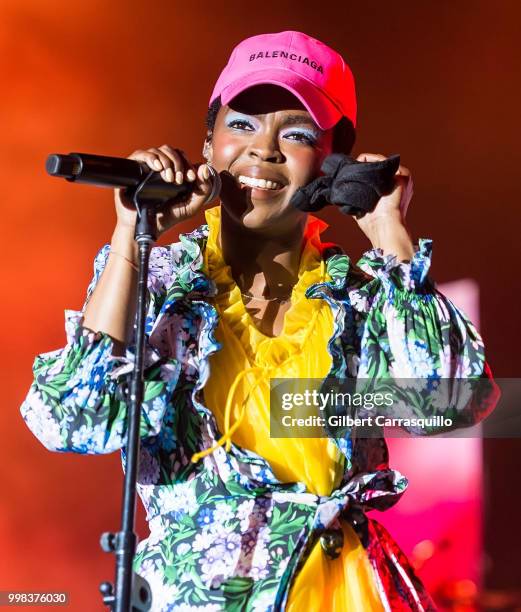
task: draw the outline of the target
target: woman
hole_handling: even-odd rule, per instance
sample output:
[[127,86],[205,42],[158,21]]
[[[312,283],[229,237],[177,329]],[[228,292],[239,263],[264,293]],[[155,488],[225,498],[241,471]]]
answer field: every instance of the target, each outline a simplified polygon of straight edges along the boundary
[[[293,194],[319,176],[322,163],[331,152],[349,153],[354,141],[356,102],[352,74],[340,56],[324,44],[297,31],[250,37],[235,48],[212,93],[203,155],[222,178],[221,203],[205,211],[206,222],[169,247],[154,247],[151,257],[146,347],[147,351],[138,490],[147,511],[151,535],[138,546],[134,568],[152,584],[153,610],[433,610],[433,603],[402,552],[380,524],[365,514],[370,509],[383,510],[396,503],[408,484],[404,476],[389,468],[384,438],[270,438],[269,433],[269,378],[382,377],[490,376],[481,339],[472,324],[427,278],[431,241],[423,239],[415,248],[404,223],[412,192],[410,170],[400,165],[393,190],[356,221],[373,246],[354,267],[338,246],[322,243],[320,236],[327,224],[293,205]],[[36,357],[34,382],[21,411],[29,427],[49,450],[104,454],[121,448],[125,462],[125,392],[132,368],[132,324],[134,320],[137,253],[133,238],[135,214],[122,192],[116,191],[117,224],[111,240],[96,256],[94,277],[82,312],[67,311],[67,347]],[[213,189],[209,165],[192,165],[181,151],[167,145],[137,151],[129,157],[146,163],[168,182],[194,182],[193,194],[183,203],[167,206],[158,218],[159,234],[201,211]],[[477,423],[494,407],[492,394],[450,410],[460,426]],[[386,157],[365,153],[356,159],[370,163]]]

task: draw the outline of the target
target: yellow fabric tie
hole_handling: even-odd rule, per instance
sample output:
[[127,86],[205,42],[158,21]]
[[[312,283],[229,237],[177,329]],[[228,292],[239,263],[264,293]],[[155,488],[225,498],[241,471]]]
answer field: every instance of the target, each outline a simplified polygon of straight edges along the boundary
[[230,428],[231,412],[234,397],[238,385],[244,376],[254,371],[259,371],[264,372],[266,368],[258,366],[252,366],[240,372],[236,377],[229,391],[224,413],[225,425],[225,432],[213,447],[197,452],[192,455],[191,461],[195,463],[201,458],[210,454],[225,443],[226,445],[226,450],[228,453],[231,449],[231,437],[235,431],[239,428],[244,419],[245,407],[243,403],[240,409],[241,411],[239,417]]

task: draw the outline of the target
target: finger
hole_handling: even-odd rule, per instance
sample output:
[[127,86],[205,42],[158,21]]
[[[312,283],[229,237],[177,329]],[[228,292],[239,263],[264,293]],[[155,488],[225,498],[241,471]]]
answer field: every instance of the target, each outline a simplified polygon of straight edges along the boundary
[[147,163],[151,170],[158,171],[162,170],[162,165],[159,159],[156,154],[150,151],[140,150],[135,150],[127,159],[132,159],[137,161],[141,161]]
[[174,182],[176,177],[175,176],[175,161],[168,155],[159,148],[153,147],[148,150],[156,154],[161,163],[162,169],[160,173],[164,181],[170,182]]
[[196,179],[196,174],[195,169],[193,165],[188,158],[184,150],[180,149],[175,149],[169,145],[165,144],[158,148],[162,151],[167,155],[173,158],[173,157],[178,156],[182,159],[183,163],[184,180],[192,182]]
[[400,165],[396,173],[396,175],[407,177],[409,177],[411,174],[410,170],[404,166],[402,165]]
[[207,184],[211,184],[211,176],[210,171],[207,164],[201,164],[197,169],[197,175],[198,183],[202,186]]
[[171,161],[169,162],[170,172],[166,169],[166,174],[169,179],[173,179],[170,181],[178,184],[182,184],[184,180],[184,176],[185,164],[183,159],[177,149],[170,148],[168,154],[163,150],[155,149],[168,159]]
[[184,180],[193,181],[196,179],[196,172],[194,166],[188,158],[184,150],[180,149],[179,148],[175,149],[169,145],[165,144],[160,147],[160,149],[170,156],[178,156],[182,159],[184,166]]
[[384,155],[378,154],[366,153],[362,153],[357,157],[357,161],[366,162],[379,161],[387,159]]
[[199,164],[196,169],[196,179],[195,183],[194,194],[201,196],[207,196],[211,191],[213,187],[213,181],[212,176],[206,164]]
[[211,191],[213,186],[212,178],[210,173],[206,164],[199,164],[196,169],[196,180],[192,194],[187,199],[184,203],[177,202],[168,207],[171,212],[176,211],[176,214],[180,212],[180,206],[184,205],[184,213],[194,214],[202,206],[207,203],[207,198]]

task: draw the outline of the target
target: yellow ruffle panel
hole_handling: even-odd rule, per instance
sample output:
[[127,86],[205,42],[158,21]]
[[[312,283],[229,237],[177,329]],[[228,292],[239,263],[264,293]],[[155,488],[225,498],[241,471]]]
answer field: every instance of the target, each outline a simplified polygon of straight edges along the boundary
[[[276,337],[270,337],[260,332],[246,309],[238,286],[233,279],[230,268],[224,260],[219,245],[220,205],[204,211],[210,232],[204,254],[204,271],[217,283],[218,295],[212,299],[220,317],[215,336],[223,348],[210,356],[210,376],[204,388],[205,403],[214,413],[220,431],[224,433],[221,444],[229,440],[260,455],[268,461],[278,479],[284,482],[304,482],[311,493],[328,496],[340,481],[344,470],[341,453],[329,438],[271,438],[269,404],[270,378],[325,378],[333,365],[326,345],[333,332],[332,308],[323,300],[305,298],[305,291],[311,284],[330,280],[320,253],[320,234],[328,225],[323,221],[309,214],[306,230],[307,240],[301,255],[297,282],[292,291],[290,308],[285,314],[282,333]],[[350,526],[344,523],[344,546],[339,558],[331,561],[317,544],[296,578],[291,591],[287,609],[292,611],[313,610],[343,612],[351,610],[381,610],[371,568],[364,550],[356,534]]]

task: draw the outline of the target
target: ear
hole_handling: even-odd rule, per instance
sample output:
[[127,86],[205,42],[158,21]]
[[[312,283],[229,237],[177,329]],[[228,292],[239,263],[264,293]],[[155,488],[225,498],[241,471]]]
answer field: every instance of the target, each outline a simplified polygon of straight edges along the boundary
[[203,156],[207,162],[211,163],[212,159],[212,151],[211,136],[209,133],[205,139],[202,151]]

